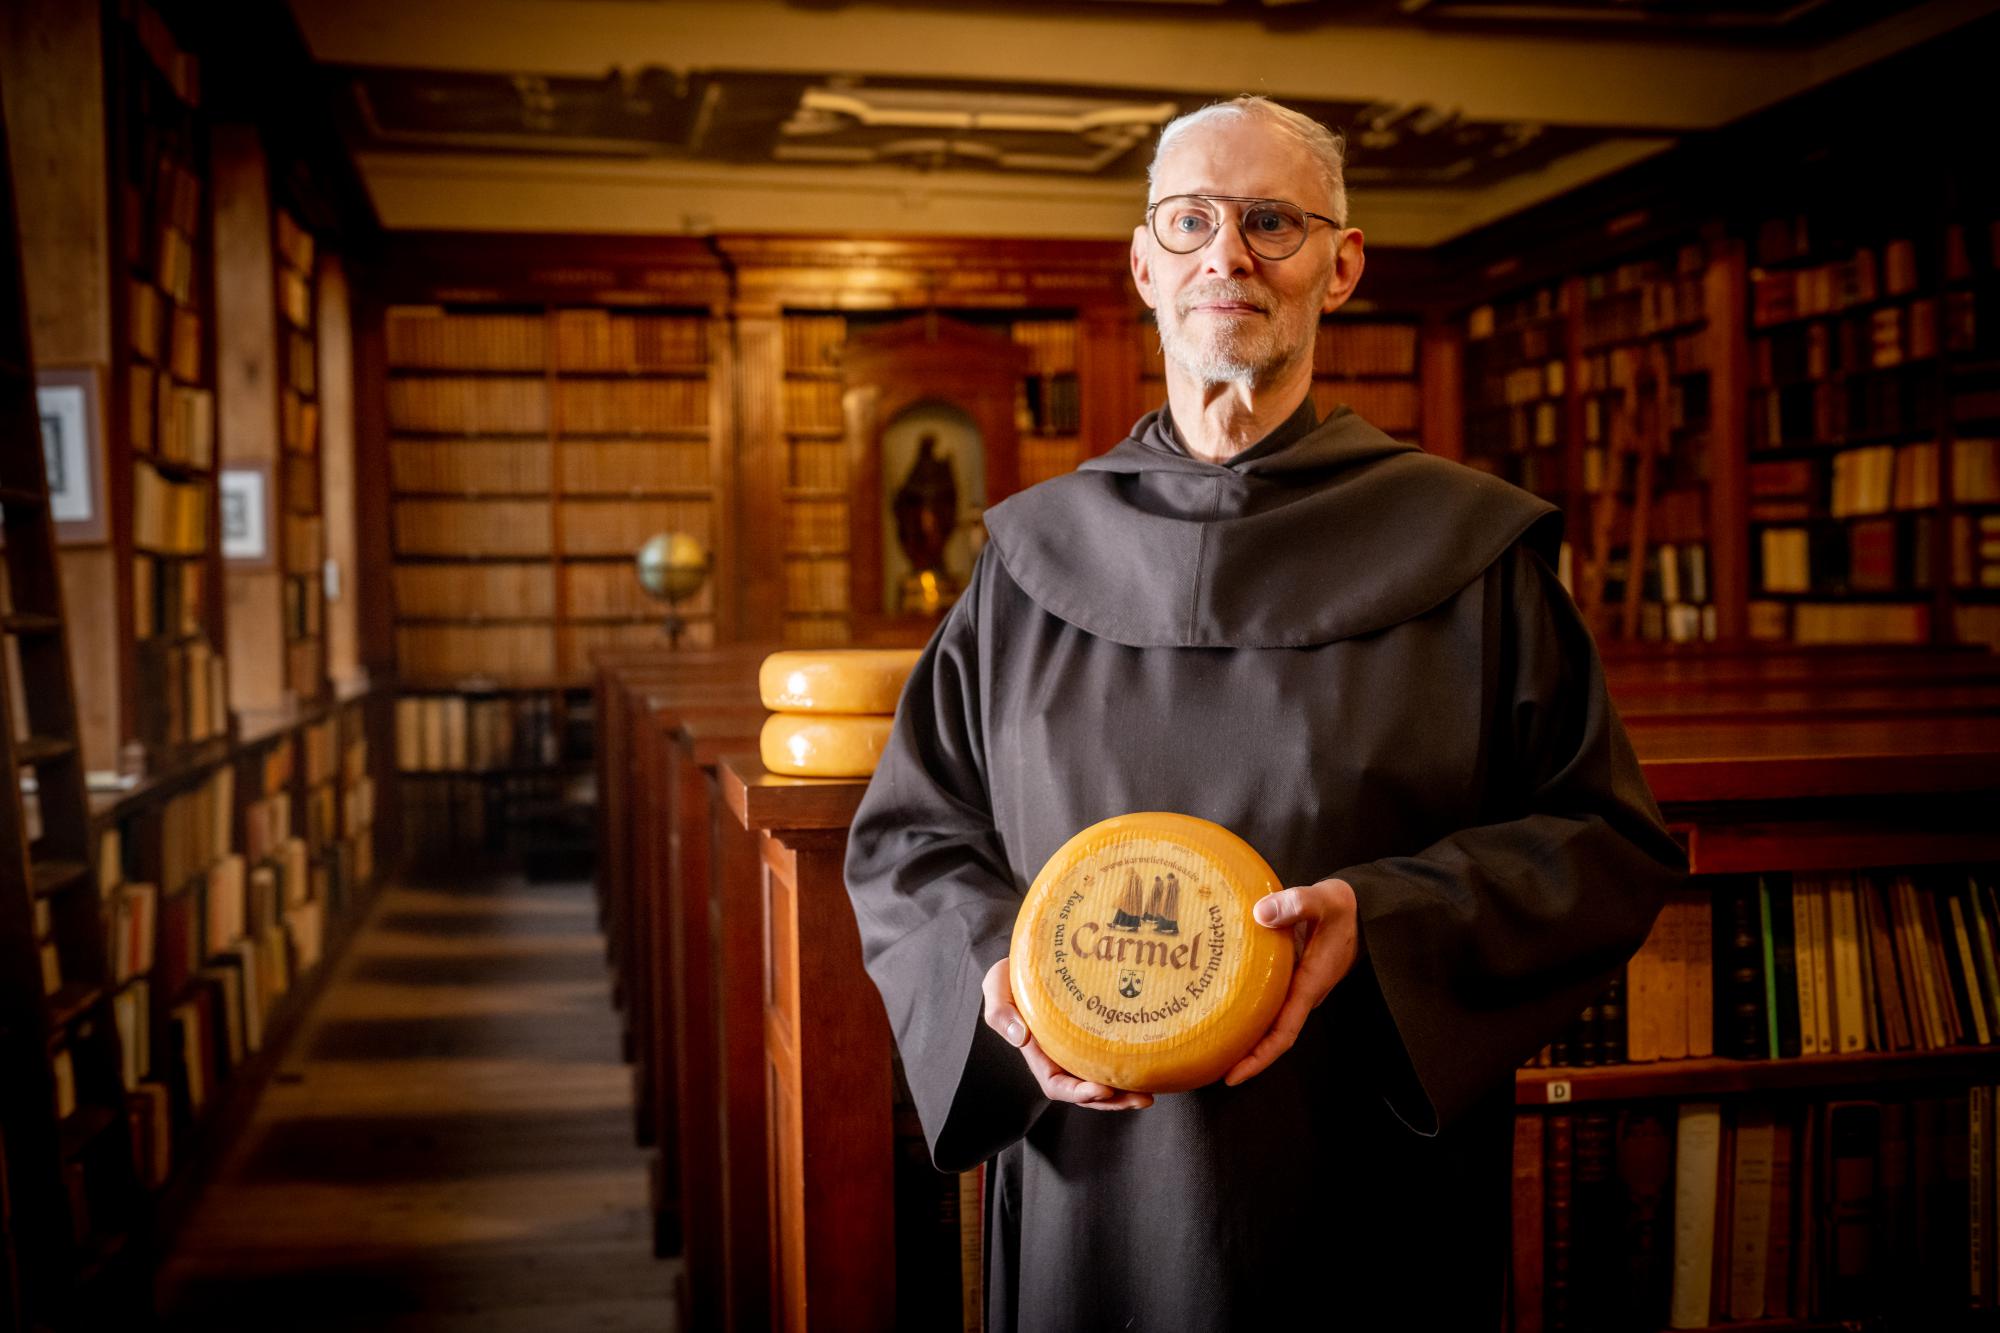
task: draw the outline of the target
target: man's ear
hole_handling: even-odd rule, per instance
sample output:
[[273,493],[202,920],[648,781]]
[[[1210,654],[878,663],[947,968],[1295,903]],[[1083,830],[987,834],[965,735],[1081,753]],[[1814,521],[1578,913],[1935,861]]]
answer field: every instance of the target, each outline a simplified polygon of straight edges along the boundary
[[1365,266],[1364,236],[1358,228],[1349,228],[1339,234],[1334,264],[1322,303],[1322,313],[1330,313],[1346,303],[1356,289]]
[[1148,308],[1158,310],[1157,294],[1154,288],[1150,264],[1151,253],[1147,228],[1142,224],[1134,228],[1131,246],[1130,259],[1135,288]]

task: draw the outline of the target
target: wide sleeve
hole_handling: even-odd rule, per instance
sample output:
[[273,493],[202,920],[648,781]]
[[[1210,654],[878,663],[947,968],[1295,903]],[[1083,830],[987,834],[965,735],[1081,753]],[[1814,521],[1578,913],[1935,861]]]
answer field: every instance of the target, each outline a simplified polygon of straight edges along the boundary
[[852,823],[844,869],[868,972],[882,994],[908,1082],[936,1164],[942,1170],[965,1170],[1023,1136],[1048,1104],[1019,1053],[983,1023],[982,981],[987,970],[1007,953],[1023,889],[1015,883],[991,815],[984,756],[978,605],[984,585],[982,556],[967,587],[923,653],[901,696],[891,737]]
[[1391,1106],[1415,1131],[1432,1135],[1489,1092],[1580,1013],[1643,942],[1666,894],[1687,873],[1684,853],[1667,833],[1610,698],[1603,667],[1581,617],[1545,561],[1523,543],[1497,563],[1498,647],[1488,788],[1494,821],[1454,832],[1414,855],[1387,858],[1337,871],[1356,890],[1365,962],[1350,979],[1366,1004],[1386,1010],[1382,1086]]

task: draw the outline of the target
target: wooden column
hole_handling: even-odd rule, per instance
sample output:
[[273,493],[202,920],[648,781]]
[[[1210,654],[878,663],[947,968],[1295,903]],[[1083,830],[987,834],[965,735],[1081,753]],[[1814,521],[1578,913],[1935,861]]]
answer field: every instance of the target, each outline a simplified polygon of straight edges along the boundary
[[1078,377],[1082,407],[1081,444],[1085,457],[1106,452],[1124,439],[1146,407],[1141,398],[1141,371],[1137,315],[1131,306],[1102,305],[1085,307],[1079,312]]
[[1464,458],[1464,350],[1462,326],[1454,320],[1431,319],[1419,331],[1418,389],[1420,396],[1420,443],[1427,452],[1460,463]]
[[735,471],[730,479],[734,505],[730,528],[731,556],[736,573],[734,622],[737,636],[750,641],[775,641],[782,637],[785,600],[783,489],[788,481],[783,415],[783,346],[782,311],[775,305],[738,305],[735,314],[736,346],[736,432]]
[[1748,384],[1750,376],[1746,302],[1746,261],[1741,241],[1716,240],[1703,280],[1711,396],[1709,438],[1709,593],[1716,610],[1718,640],[1733,641],[1747,637],[1748,565]]
[[744,827],[759,834],[764,905],[764,1052],[770,1100],[767,1115],[774,1323],[783,1329],[893,1327],[895,1316],[891,1038],[881,1000],[862,967],[859,935],[842,876],[847,829],[866,782],[778,778],[767,774],[753,756],[732,756],[722,762],[726,799]]

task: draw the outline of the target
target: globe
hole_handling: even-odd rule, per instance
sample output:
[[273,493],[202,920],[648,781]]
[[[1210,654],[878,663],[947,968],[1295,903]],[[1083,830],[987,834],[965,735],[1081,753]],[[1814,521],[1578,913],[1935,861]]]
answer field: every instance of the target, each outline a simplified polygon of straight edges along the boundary
[[636,558],[637,576],[644,590],[653,597],[675,604],[699,592],[709,573],[709,553],[697,539],[685,533],[670,532],[654,535],[640,548]]

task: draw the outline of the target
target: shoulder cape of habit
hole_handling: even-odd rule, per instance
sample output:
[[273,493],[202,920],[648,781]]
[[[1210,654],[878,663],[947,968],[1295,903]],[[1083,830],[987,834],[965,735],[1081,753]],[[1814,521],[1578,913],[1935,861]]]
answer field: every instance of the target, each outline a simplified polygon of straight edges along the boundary
[[1317,422],[1310,399],[1270,436],[1221,465],[1194,458],[1180,447],[1165,410],[1148,413],[1112,451],[1005,500],[985,515],[991,539],[1014,581],[1044,610],[1094,635],[1131,647],[1306,647],[1369,634],[1423,615],[1471,583],[1514,543],[1525,538],[1554,566],[1561,514],[1551,504],[1503,481],[1394,440],[1345,407]]

